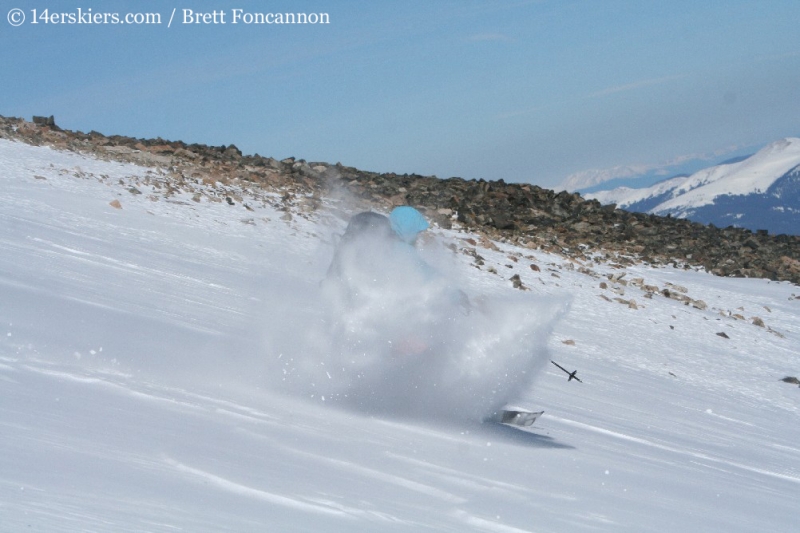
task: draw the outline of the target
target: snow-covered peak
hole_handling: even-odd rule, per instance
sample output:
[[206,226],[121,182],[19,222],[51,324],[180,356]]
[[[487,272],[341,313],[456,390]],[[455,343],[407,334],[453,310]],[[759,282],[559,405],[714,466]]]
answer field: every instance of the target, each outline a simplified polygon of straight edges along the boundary
[[646,188],[634,189],[624,187],[587,194],[587,198],[594,198],[605,204],[614,203],[620,207],[660,214],[670,213],[676,216],[687,216],[689,211],[714,204],[716,199],[723,196],[743,197],[748,195],[765,193],[774,183],[800,164],[800,138],[788,137],[769,144],[750,157],[738,162],[718,165],[701,170],[687,177],[683,176],[663,181]]
[[596,199],[604,204],[614,203],[621,207],[625,207],[632,204],[665,194],[677,188],[687,180],[689,176],[678,176],[657,183],[650,187],[641,189],[634,189],[627,187],[621,187],[606,191],[599,191],[595,193],[587,195],[587,197]]
[[800,138],[787,138],[771,143],[752,156],[740,162],[715,166],[695,173],[679,185],[672,193],[673,198],[659,205],[657,211],[666,211],[705,206],[714,203],[714,199],[722,195],[744,195],[765,192],[774,182],[800,163]]

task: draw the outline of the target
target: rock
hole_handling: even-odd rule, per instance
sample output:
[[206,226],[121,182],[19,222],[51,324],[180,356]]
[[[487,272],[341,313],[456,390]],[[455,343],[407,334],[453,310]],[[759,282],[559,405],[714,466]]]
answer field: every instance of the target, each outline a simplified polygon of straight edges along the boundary
[[496,251],[500,251],[500,249],[485,235],[481,235],[480,238],[480,245],[485,248],[489,250]]
[[106,152],[117,154],[131,154],[134,152],[133,148],[126,146],[101,146],[100,149]]
[[753,318],[752,316],[752,324],[761,327],[766,327],[764,321],[759,317],[754,316]]
[[678,301],[683,302],[688,304],[691,300],[687,295],[678,292],[672,291],[666,288],[661,291],[662,295],[668,298]]
[[175,150],[171,145],[167,144],[158,144],[160,145],[150,146],[148,151],[159,154],[164,153],[173,153]]
[[122,209],[121,203],[117,200],[115,199],[109,203],[109,205],[117,209]]
[[476,252],[478,251],[474,248],[465,248],[461,251],[466,255],[470,256],[474,258],[474,263],[478,266],[484,265],[485,259]]
[[774,330],[770,327],[767,327],[767,331],[779,337],[780,338],[785,338],[785,336],[779,332]]
[[231,144],[223,152],[225,156],[236,158],[241,158],[242,154],[242,153],[235,145]]
[[522,282],[519,274],[514,274],[510,279],[511,282],[512,280],[513,287],[522,290],[529,290]]
[[685,287],[667,282],[666,285],[675,291],[677,291],[683,293],[688,293],[688,289]]
[[[17,118],[0,117],[0,137],[31,143],[99,154],[103,157],[175,169],[175,190],[190,182],[216,184],[244,183],[263,191],[276,192],[293,189],[300,195],[335,196],[342,191],[365,209],[383,209],[401,200],[424,211],[430,220],[443,227],[451,223],[454,215],[461,229],[484,236],[488,241],[513,243],[534,250],[541,250],[571,258],[626,267],[638,263],[702,268],[719,276],[758,277],[800,284],[800,235],[774,235],[737,228],[718,228],[680,219],[624,211],[613,206],[603,206],[595,200],[586,201],[578,193],[556,192],[533,185],[457,178],[441,179],[430,176],[368,172],[336,163],[310,163],[290,157],[279,161],[256,154],[244,156],[235,145],[211,146],[158,139],[137,139],[121,136],[107,136],[95,131],[86,134],[59,129],[52,117],[36,117],[33,124]],[[651,293],[661,292],[637,277],[628,282]],[[667,286],[669,293],[686,295],[685,287]],[[622,276],[615,273],[617,284],[622,285]],[[675,297],[687,304],[691,299]]]
[[727,339],[731,338],[724,332],[717,332],[716,335],[726,339]]
[[52,115],[48,117],[38,116],[33,116],[32,120],[34,124],[45,126],[55,126],[54,116]]
[[783,378],[782,377],[781,381],[788,383],[800,385],[800,381],[797,377],[791,376],[787,376]]
[[694,308],[702,310],[706,310],[707,308],[707,303],[702,300],[691,300],[691,304]]

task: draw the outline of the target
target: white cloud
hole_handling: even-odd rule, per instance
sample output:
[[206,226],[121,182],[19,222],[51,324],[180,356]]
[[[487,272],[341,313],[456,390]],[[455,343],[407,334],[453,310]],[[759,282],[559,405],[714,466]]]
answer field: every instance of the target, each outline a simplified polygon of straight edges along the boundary
[[565,189],[571,191],[591,187],[614,179],[640,176],[650,172],[665,176],[675,173],[676,166],[692,161],[709,161],[743,148],[741,145],[731,145],[706,153],[695,153],[679,155],[674,157],[667,161],[654,164],[636,164],[620,165],[603,169],[587,169],[569,175],[562,181],[558,189]]
[[631,83],[613,86],[588,95],[591,98],[601,97],[611,94],[628,91],[661,84],[671,81],[682,79],[686,77],[686,74],[679,74],[658,78],[654,78],[641,80]]
[[562,182],[560,188],[572,191],[589,187],[614,179],[641,175],[652,169],[646,165],[622,165],[604,169],[589,169],[577,172],[570,175]]

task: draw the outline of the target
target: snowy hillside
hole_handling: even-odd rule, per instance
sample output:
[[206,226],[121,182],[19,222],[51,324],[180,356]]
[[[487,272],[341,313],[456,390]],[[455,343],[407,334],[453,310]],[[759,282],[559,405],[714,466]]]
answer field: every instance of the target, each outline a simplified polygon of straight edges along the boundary
[[800,164],[800,138],[787,138],[772,143],[750,157],[738,162],[710,167],[687,177],[674,178],[643,189],[620,188],[588,194],[587,198],[595,198],[602,203],[616,203],[620,208],[663,215],[670,214],[674,216],[722,226],[732,225],[754,229],[767,229],[774,233],[798,234],[800,230],[800,189],[798,177]]
[[[623,270],[612,260],[581,264],[564,257],[488,241],[484,236],[434,228],[421,246],[422,257],[471,298],[472,312],[443,318],[438,307],[418,299],[409,331],[392,306],[365,317],[333,313],[319,291],[345,220],[334,215],[348,206],[328,199],[316,212],[285,203],[285,194],[199,183],[175,191],[165,171],[0,140],[0,498],[0,531],[218,532],[223,531],[481,531],[493,533],[585,531],[796,531],[800,484],[800,388],[779,379],[800,374],[800,287],[763,280],[720,278],[696,271],[634,266]],[[480,411],[497,399],[546,412],[529,431],[480,422]],[[423,355],[391,351],[384,340],[420,332]],[[577,372],[583,383],[569,381],[548,359]],[[348,346],[333,343],[343,318]],[[526,290],[514,288],[515,273]]]

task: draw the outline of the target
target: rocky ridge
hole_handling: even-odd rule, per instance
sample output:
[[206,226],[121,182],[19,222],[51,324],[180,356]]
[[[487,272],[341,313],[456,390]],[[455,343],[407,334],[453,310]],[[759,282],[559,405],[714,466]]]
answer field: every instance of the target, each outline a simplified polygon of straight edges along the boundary
[[61,130],[52,118],[34,117],[34,122],[0,116],[0,137],[96,155],[104,159],[131,162],[164,169],[166,190],[192,190],[197,183],[218,187],[219,195],[207,198],[248,209],[247,204],[233,189],[279,193],[290,217],[291,210],[306,212],[318,210],[325,199],[344,216],[352,209],[386,210],[392,206],[408,204],[417,207],[441,227],[458,227],[485,236],[486,241],[505,242],[556,253],[584,262],[605,261],[622,267],[639,262],[701,268],[720,276],[767,278],[800,284],[800,236],[776,235],[730,227],[719,228],[674,218],[629,212],[581,198],[580,194],[547,190],[535,185],[455,178],[441,179],[430,176],[368,172],[337,164],[309,162],[292,158],[281,160],[255,155],[245,155],[234,145],[218,147],[157,139],[145,139]]

